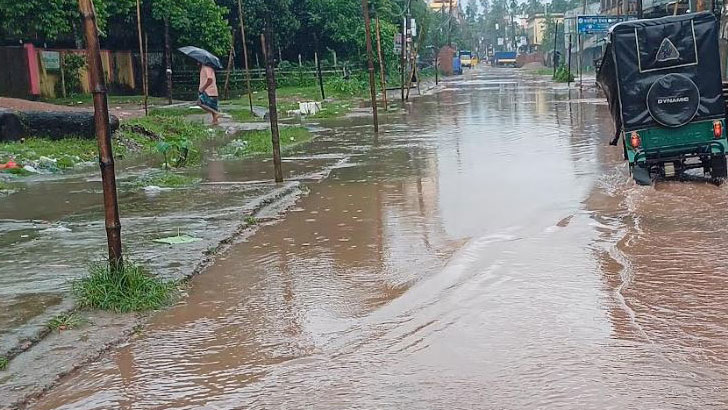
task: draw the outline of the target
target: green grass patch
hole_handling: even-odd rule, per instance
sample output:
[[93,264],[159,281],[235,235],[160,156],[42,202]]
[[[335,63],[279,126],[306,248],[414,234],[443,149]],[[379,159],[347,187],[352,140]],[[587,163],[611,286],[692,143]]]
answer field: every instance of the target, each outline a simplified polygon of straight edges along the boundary
[[[218,154],[230,157],[244,157],[249,155],[264,154],[272,153],[272,139],[270,130],[243,131],[240,138],[233,141],[219,150]],[[280,129],[280,142],[282,149],[309,141],[313,138],[313,134],[309,130],[304,127],[284,127]]]
[[342,116],[347,114],[353,110],[354,106],[353,102],[349,101],[336,101],[334,102],[324,102],[322,105],[322,109],[316,114],[312,116],[309,116],[309,118],[332,118]]
[[9,363],[9,361],[6,357],[2,356],[0,356],[0,371],[5,371]]
[[244,220],[247,225],[257,225],[258,223],[258,221],[256,217],[252,216],[247,216]]
[[178,174],[170,171],[160,170],[147,174],[132,182],[131,186],[138,188],[149,186],[155,186],[167,188],[181,188],[195,186],[201,182],[201,179],[182,174]]
[[0,180],[0,191],[9,191],[13,189],[13,185],[12,185],[6,181]]
[[[93,96],[90,94],[76,94],[65,97],[47,98],[42,99],[45,102],[59,105],[78,106],[89,106],[93,105]],[[107,99],[109,106],[134,104],[143,105],[144,97],[143,95],[108,95]],[[149,105],[158,105],[167,104],[167,99],[162,97],[149,97],[148,102]]]
[[155,115],[132,119],[124,122],[121,127],[120,131],[124,137],[129,138],[148,148],[153,148],[160,139],[173,139],[179,137],[184,137],[192,141],[201,141],[216,136],[216,131],[212,130],[200,122],[191,122],[186,120],[181,116]]
[[163,108],[152,108],[149,112],[149,116],[177,117],[185,117],[190,115],[199,114],[205,114],[205,112],[201,109],[186,107],[181,107]]
[[223,106],[223,113],[228,114],[236,121],[241,122],[252,122],[261,121],[262,119],[256,116],[248,109],[231,109],[225,110]]
[[[29,165],[42,169],[61,170],[73,167],[80,163],[85,162],[97,161],[98,157],[96,140],[91,139],[71,138],[56,140],[51,140],[40,138],[30,138],[22,142],[10,142],[0,143],[0,164],[12,159],[21,165]],[[115,143],[114,152],[120,155],[125,154],[125,148]],[[23,171],[8,170],[12,173],[23,175]]]
[[553,76],[553,80],[556,82],[573,82],[575,78],[574,77],[572,73],[570,73],[567,67],[562,65],[556,72]]
[[47,325],[48,329],[53,332],[59,332],[72,329],[77,328],[88,322],[87,320],[76,313],[66,314],[60,315],[52,319]]
[[176,282],[162,280],[151,275],[144,267],[128,261],[113,271],[108,263],[99,262],[91,265],[89,269],[89,276],[75,281],[72,286],[73,292],[81,308],[105,310],[120,313],[156,310],[169,305],[172,301],[177,290]]

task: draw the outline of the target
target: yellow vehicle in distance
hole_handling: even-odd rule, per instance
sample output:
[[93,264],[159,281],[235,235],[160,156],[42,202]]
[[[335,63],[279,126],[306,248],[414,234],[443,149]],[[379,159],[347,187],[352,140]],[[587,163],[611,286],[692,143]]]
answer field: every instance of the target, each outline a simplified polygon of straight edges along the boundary
[[471,51],[467,50],[460,50],[459,55],[461,66],[462,67],[472,68],[473,66],[473,59]]

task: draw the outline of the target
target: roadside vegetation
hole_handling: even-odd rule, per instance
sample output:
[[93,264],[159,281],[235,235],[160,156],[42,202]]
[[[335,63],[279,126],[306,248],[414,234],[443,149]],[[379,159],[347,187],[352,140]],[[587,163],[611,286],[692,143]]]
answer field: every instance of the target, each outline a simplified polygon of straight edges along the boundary
[[[240,158],[253,155],[268,154],[272,153],[272,142],[270,130],[245,131],[238,138],[218,150],[218,154],[223,157],[229,157]],[[282,127],[280,130],[280,140],[281,148],[284,149],[310,141],[313,137],[312,133],[304,127]]]
[[0,356],[0,371],[4,371],[7,368],[9,361],[6,357],[2,356]]
[[556,82],[573,82],[575,78],[574,78],[573,74],[569,72],[568,68],[566,66],[562,65],[556,72],[553,76],[553,80]]
[[137,312],[156,310],[169,305],[173,300],[177,292],[177,283],[173,281],[166,281],[153,276],[143,267],[133,262],[127,261],[119,268],[112,270],[109,264],[104,262],[93,263],[89,268],[89,275],[72,283],[73,292],[78,302],[79,307],[87,309],[95,309],[120,313]]
[[79,315],[80,314],[74,312],[74,313],[63,314],[56,317],[49,321],[47,325],[48,329],[53,332],[59,332],[74,329],[79,327],[87,323],[87,320]]

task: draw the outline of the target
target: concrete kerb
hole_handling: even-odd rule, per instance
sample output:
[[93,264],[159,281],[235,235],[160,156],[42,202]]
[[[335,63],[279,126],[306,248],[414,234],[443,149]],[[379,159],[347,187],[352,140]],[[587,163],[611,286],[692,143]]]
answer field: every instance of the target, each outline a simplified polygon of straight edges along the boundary
[[[117,315],[103,312],[87,312],[91,317],[91,325],[84,328],[91,336],[82,343],[75,339],[83,329],[65,331],[58,334],[52,333],[45,323],[34,327],[35,333],[7,351],[9,362],[8,368],[0,373],[0,396],[5,397],[5,403],[0,403],[0,407],[21,408],[38,398],[55,386],[66,376],[92,362],[136,334],[153,313]],[[186,284],[192,278],[203,272],[215,262],[219,256],[228,251],[232,245],[254,234],[262,226],[279,221],[283,213],[308,191],[297,181],[281,184],[272,191],[254,199],[241,210],[241,218],[262,216],[256,223],[242,222],[233,233],[221,239],[216,247],[203,253],[203,257],[192,270],[185,272],[180,280],[180,284]],[[70,357],[68,363],[60,363],[57,357],[49,357],[55,347],[49,336],[57,336],[61,345],[66,346],[73,342],[75,356],[64,353]],[[74,306],[67,306],[54,312],[53,317],[78,311]],[[28,369],[42,369],[43,374],[23,374]]]

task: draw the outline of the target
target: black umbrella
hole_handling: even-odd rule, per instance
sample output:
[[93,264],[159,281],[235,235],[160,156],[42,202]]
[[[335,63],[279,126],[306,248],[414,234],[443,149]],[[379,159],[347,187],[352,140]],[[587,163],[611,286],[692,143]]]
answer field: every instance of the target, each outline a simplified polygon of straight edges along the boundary
[[207,51],[198,47],[190,46],[178,48],[179,51],[195,60],[204,65],[208,65],[214,68],[219,69],[223,68],[218,57]]

